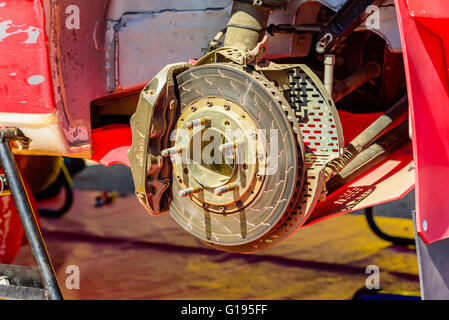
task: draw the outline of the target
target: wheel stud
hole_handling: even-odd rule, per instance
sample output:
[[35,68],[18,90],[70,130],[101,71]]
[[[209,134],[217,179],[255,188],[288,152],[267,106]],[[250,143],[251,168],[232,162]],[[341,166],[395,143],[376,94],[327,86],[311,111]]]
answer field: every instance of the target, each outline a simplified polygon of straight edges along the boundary
[[199,186],[193,186],[179,191],[178,195],[180,196],[178,197],[186,197],[194,194],[199,192],[203,190],[203,187]]
[[214,193],[218,196],[220,196],[225,193],[236,189],[239,188],[239,184],[235,182],[216,188],[214,191]]
[[223,144],[219,146],[219,150],[222,152],[226,152],[237,148],[241,145],[242,145],[242,143],[235,141],[233,142],[231,142]]
[[203,125],[207,127],[209,127],[211,123],[211,121],[209,118],[205,117],[203,118],[195,119],[187,122],[186,125],[188,129],[192,129],[196,127],[202,126]]
[[164,157],[166,157],[174,155],[182,152],[183,150],[183,148],[181,147],[173,147],[171,148],[165,149],[161,151],[161,155]]

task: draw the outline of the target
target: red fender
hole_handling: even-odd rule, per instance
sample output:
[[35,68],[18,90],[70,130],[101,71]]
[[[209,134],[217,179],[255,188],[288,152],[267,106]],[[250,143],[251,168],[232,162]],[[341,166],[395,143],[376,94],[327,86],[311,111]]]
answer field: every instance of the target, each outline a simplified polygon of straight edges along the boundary
[[12,196],[0,196],[0,263],[7,264],[12,263],[22,245],[23,237],[23,230],[15,206]]
[[[11,195],[0,196],[0,263],[9,264],[13,262],[23,244],[26,244],[26,238],[24,237],[24,233],[15,205],[14,201]],[[36,203],[33,195],[26,181],[24,181],[27,192],[31,202],[32,207],[35,213],[37,213]],[[40,219],[37,216],[38,224]]]

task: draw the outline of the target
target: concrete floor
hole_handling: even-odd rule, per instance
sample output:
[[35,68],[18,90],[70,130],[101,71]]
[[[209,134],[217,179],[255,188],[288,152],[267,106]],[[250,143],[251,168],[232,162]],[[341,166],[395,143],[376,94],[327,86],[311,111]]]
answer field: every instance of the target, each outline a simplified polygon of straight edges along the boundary
[[[370,265],[377,265],[380,269],[380,283],[383,289],[389,291],[403,291],[419,293],[418,267],[414,248],[395,247],[375,236],[369,229],[362,215],[352,214],[335,217],[300,230],[280,245],[255,255],[230,254],[213,250],[185,232],[167,215],[156,217],[150,217],[138,203],[134,196],[127,196],[133,190],[125,168],[90,167],[75,178],[77,188],[104,190],[104,186],[124,194],[111,204],[98,208],[94,206],[98,191],[78,190],[72,210],[61,219],[42,219],[42,229],[65,297],[69,299],[350,299],[357,290],[365,286],[367,275],[364,270]],[[378,219],[383,228],[398,235],[413,236],[413,226],[409,219],[383,217]],[[80,290],[70,290],[66,288],[66,267],[74,264],[80,268]],[[379,207],[378,212],[402,213],[411,206],[412,194],[401,205],[393,204],[394,210]],[[28,248],[23,247],[15,263],[29,265],[33,264]],[[114,173],[104,174],[106,169]]]
[[[74,177],[74,184],[76,189],[91,190],[95,190],[116,191],[120,194],[125,195],[134,195],[134,186],[131,174],[130,167],[118,164],[108,167],[98,165],[88,166]],[[414,190],[401,199],[401,200],[380,205],[376,207],[375,214],[381,216],[397,217],[411,219],[411,212],[414,208],[414,204],[415,200],[414,195]]]

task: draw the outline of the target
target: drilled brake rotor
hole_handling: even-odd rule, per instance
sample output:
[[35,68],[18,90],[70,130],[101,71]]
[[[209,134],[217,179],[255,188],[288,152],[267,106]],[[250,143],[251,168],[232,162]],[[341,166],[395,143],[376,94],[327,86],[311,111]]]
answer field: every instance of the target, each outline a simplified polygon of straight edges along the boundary
[[[180,134],[174,134],[172,148],[178,151],[171,157],[174,172],[173,191],[174,195],[187,190],[187,196],[173,198],[170,208],[170,215],[189,232],[211,244],[242,252],[243,248],[253,248],[253,244],[281,221],[285,219],[285,215],[294,208],[300,193],[303,177],[303,151],[299,133],[299,125],[294,121],[294,113],[281,94],[267,81],[256,72],[248,73],[240,67],[229,64],[210,64],[185,71],[177,77],[181,107],[177,125],[178,130],[184,129],[191,132],[187,139]],[[237,141],[241,148],[234,148],[227,163],[217,167],[212,167],[199,162],[191,161],[192,155],[186,155],[194,143],[194,137],[208,130],[216,132],[221,144],[231,144]],[[241,130],[246,133],[237,138],[228,138],[227,127],[231,128],[233,132]],[[230,187],[229,191],[217,196],[217,189]],[[266,141],[267,145],[259,147],[258,141]],[[199,125],[192,129],[191,123],[196,120]]]
[[[335,105],[318,77],[306,65],[280,65],[272,63],[266,67],[257,69],[261,73],[253,73],[254,77],[265,85],[270,94],[275,97],[285,111],[292,126],[299,125],[299,133],[297,137],[304,145],[304,167],[299,169],[304,170],[304,178],[298,199],[293,209],[285,212],[282,219],[262,237],[251,243],[233,247],[212,245],[219,249],[232,252],[254,253],[275,245],[285,239],[301,227],[311,215],[324,190],[324,169],[327,162],[341,154],[344,144],[342,128]],[[277,83],[277,87],[269,86],[267,78]],[[288,112],[293,109],[293,113]]]
[[[271,63],[264,67],[248,68],[238,65],[239,49],[223,48],[211,53],[211,59],[202,59],[192,68],[184,64],[169,65],[157,75],[142,92],[136,113],[132,118],[133,140],[130,156],[138,199],[151,214],[162,214],[164,207],[185,230],[218,249],[233,252],[251,253],[265,249],[278,243],[294,232],[307,221],[324,190],[324,167],[329,160],[340,155],[344,143],[338,114],[332,100],[317,76],[305,65],[279,65]],[[171,184],[165,178],[171,170]],[[172,199],[163,202],[157,199]]]

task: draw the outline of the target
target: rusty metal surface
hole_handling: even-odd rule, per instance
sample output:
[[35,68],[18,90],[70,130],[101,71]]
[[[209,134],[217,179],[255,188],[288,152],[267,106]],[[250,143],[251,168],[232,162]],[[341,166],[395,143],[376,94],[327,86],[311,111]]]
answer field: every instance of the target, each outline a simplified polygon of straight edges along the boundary
[[[90,103],[94,98],[106,94],[104,52],[104,16],[106,1],[102,0],[90,3],[82,0],[47,0],[43,2],[46,6],[47,32],[49,44],[49,58],[52,71],[54,99],[60,116],[59,120],[70,148],[77,149],[77,153],[83,152],[89,154],[91,146],[90,119]],[[70,24],[73,13],[78,12],[72,19],[79,19],[79,24]],[[73,11],[69,9],[76,7],[78,11]]]

